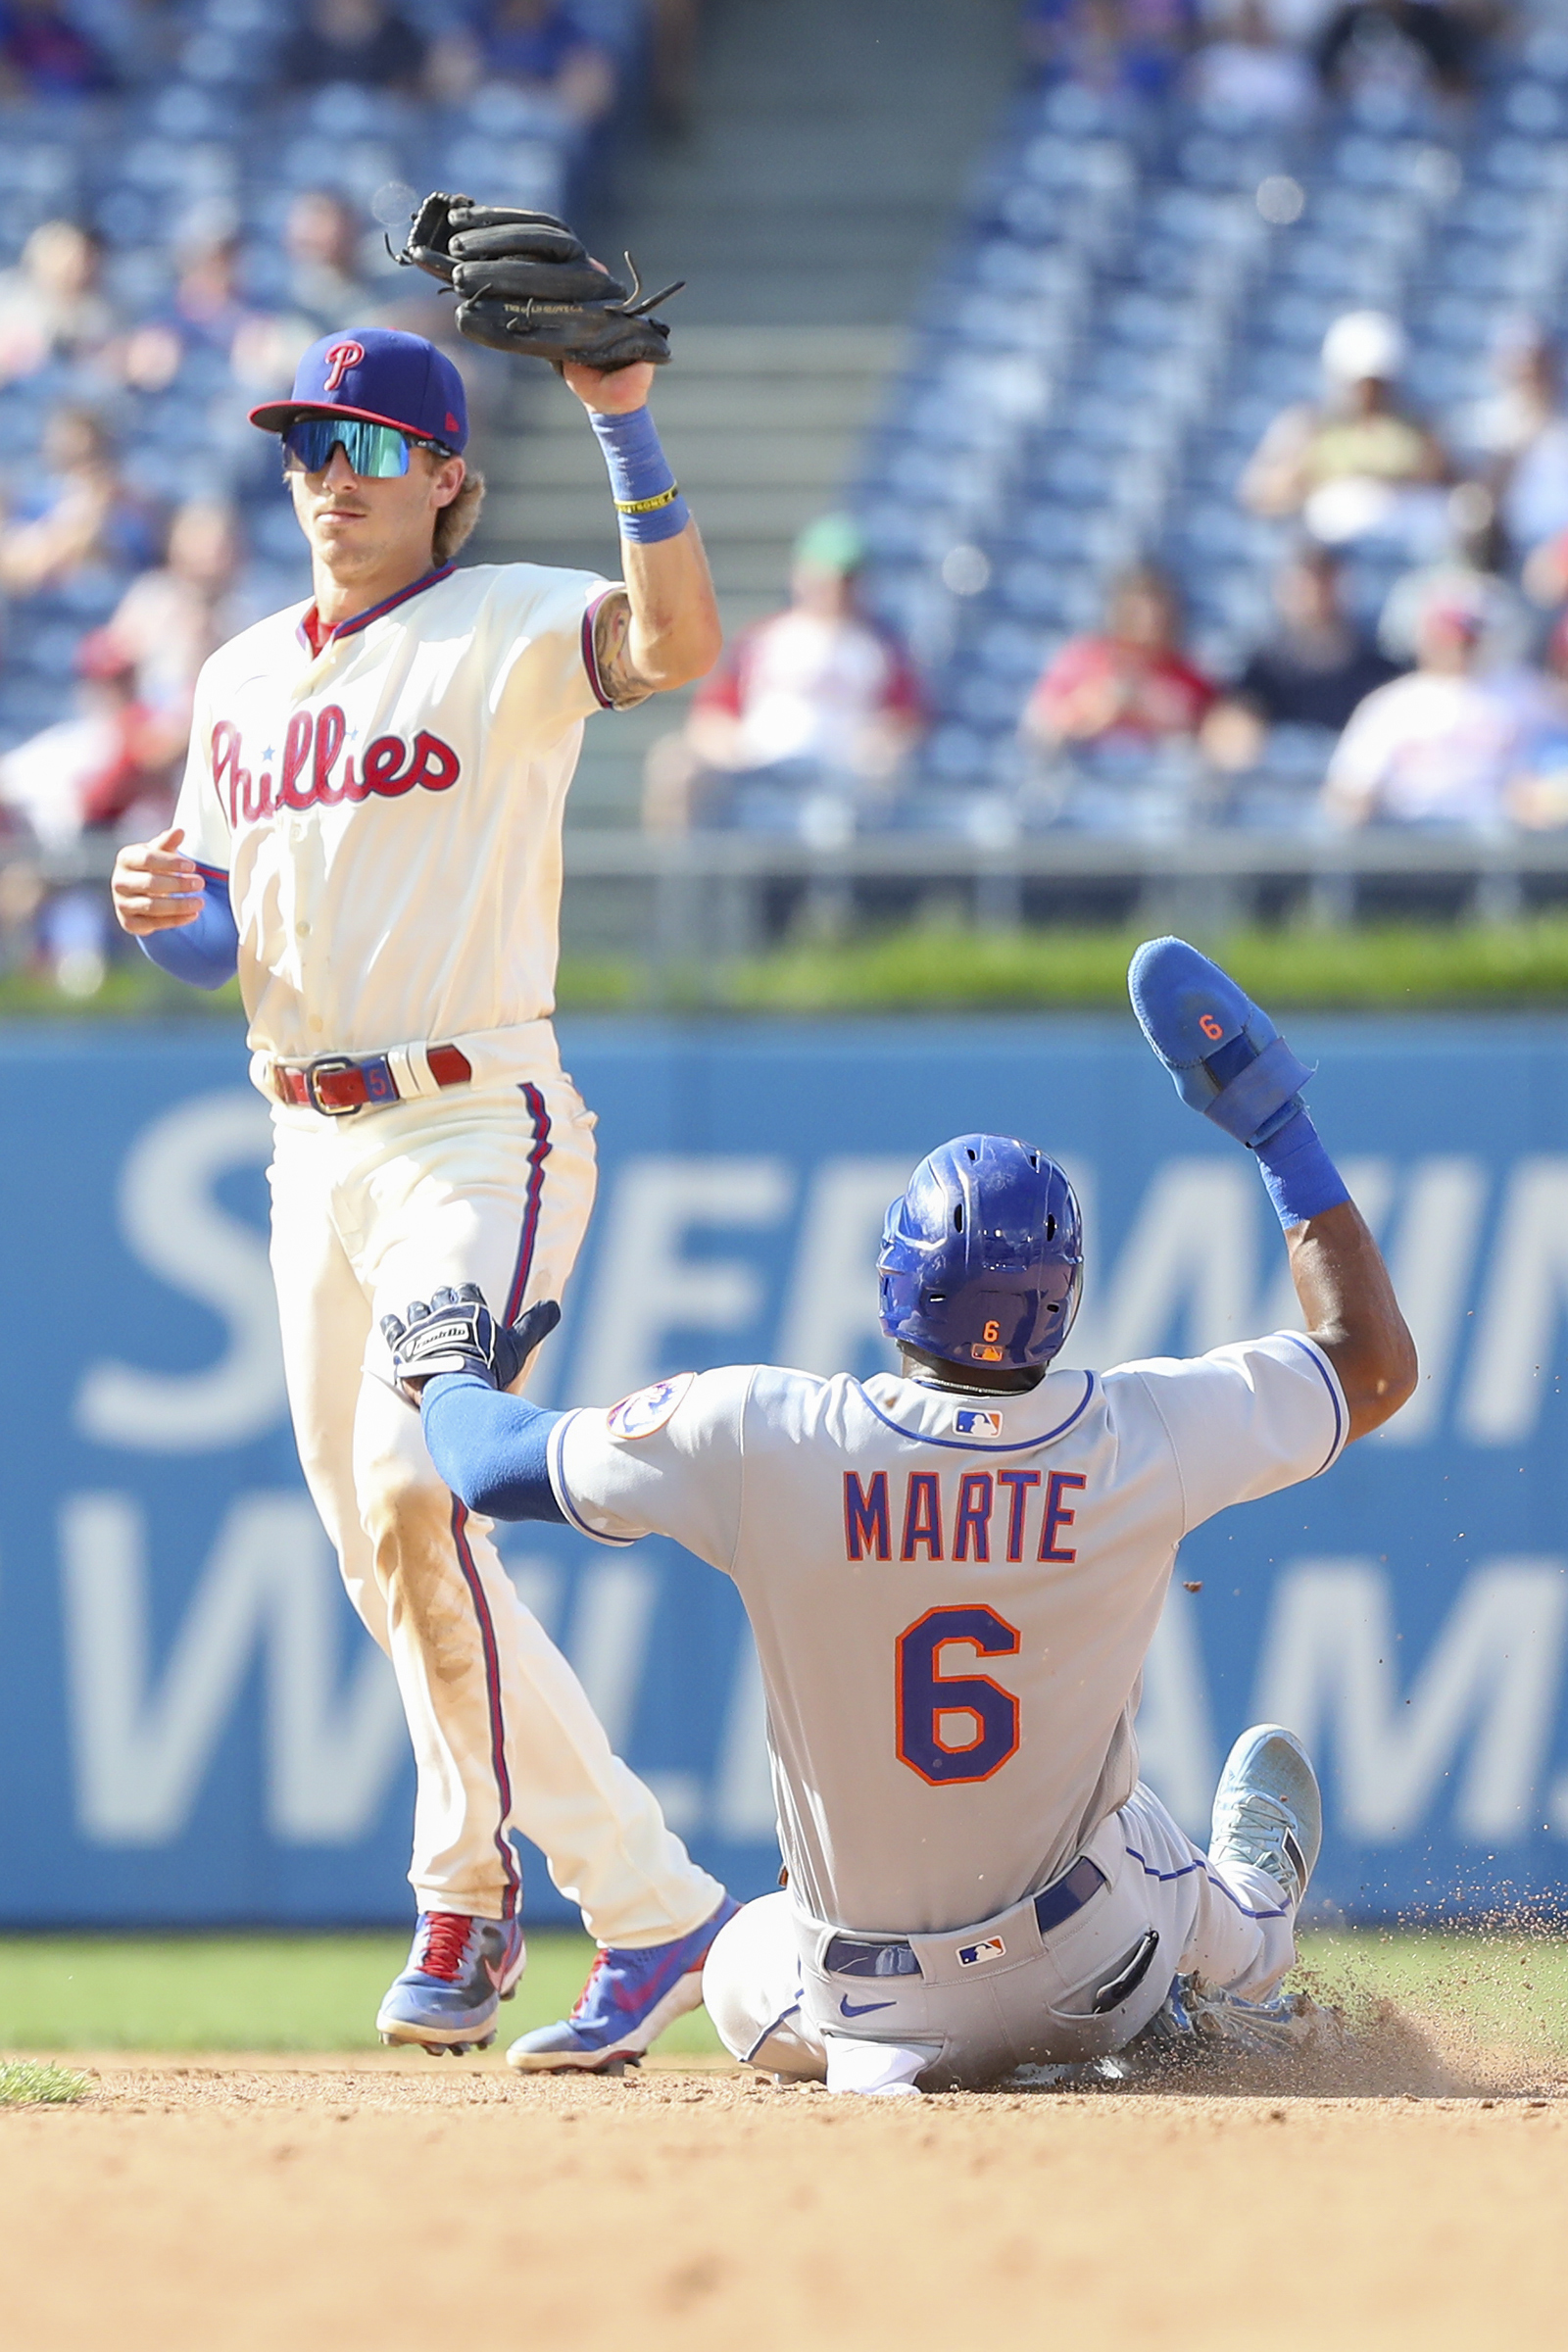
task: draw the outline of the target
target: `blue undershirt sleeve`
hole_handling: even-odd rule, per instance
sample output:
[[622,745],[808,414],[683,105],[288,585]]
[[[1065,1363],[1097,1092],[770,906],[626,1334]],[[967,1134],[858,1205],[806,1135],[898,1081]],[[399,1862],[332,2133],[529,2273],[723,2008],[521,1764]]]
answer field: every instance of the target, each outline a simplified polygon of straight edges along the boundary
[[472,1374],[451,1373],[429,1380],[422,1393],[421,1415],[426,1445],[441,1478],[469,1509],[495,1519],[566,1522],[548,1476],[547,1449],[551,1430],[564,1416],[493,1388]]
[[138,943],[151,961],[177,979],[208,991],[216,990],[235,975],[237,967],[238,932],[230,902],[227,876],[204,871],[204,903],[192,923],[141,936]]

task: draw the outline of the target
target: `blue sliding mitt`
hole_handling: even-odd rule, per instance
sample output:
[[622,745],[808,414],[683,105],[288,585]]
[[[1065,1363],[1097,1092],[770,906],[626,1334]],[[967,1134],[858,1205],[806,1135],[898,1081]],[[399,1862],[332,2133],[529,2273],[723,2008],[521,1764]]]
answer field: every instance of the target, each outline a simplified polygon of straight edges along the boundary
[[1144,943],[1133,956],[1127,982],[1133,1009],[1153,1052],[1168,1070],[1182,1099],[1254,1151],[1303,1108],[1298,1091],[1313,1072],[1296,1056],[1267,1016],[1218,965],[1181,939],[1166,937]]

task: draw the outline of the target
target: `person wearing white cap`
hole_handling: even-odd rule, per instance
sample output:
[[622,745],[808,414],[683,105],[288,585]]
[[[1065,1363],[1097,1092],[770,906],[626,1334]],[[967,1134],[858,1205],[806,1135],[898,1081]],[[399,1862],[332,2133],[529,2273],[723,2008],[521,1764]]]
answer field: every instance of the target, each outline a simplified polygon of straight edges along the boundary
[[1406,362],[1406,340],[1396,318],[1371,310],[1343,314],[1328,329],[1322,352],[1325,390],[1322,402],[1290,407],[1272,421],[1242,478],[1241,497],[1251,512],[1272,519],[1298,515],[1312,536],[1328,546],[1368,538],[1389,540],[1414,554],[1426,553],[1442,539],[1445,510],[1440,488],[1450,478],[1449,460],[1436,435],[1402,407],[1395,387]]

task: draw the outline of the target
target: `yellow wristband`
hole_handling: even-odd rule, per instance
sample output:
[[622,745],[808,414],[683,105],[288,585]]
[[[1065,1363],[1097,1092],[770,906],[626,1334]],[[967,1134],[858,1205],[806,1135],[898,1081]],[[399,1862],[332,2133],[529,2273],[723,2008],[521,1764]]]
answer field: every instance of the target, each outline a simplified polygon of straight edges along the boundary
[[678,483],[672,482],[666,490],[656,496],[638,501],[612,501],[616,513],[623,514],[640,514],[652,513],[671,505],[680,494]]

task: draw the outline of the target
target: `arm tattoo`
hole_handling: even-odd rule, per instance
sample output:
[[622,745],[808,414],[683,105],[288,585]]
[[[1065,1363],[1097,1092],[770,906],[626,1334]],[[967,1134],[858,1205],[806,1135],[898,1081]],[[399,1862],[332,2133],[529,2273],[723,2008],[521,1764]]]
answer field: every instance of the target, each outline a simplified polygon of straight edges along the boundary
[[601,684],[612,708],[619,710],[631,708],[650,698],[654,689],[640,678],[628,651],[632,610],[625,588],[616,588],[603,598],[595,612],[593,624],[594,655]]

